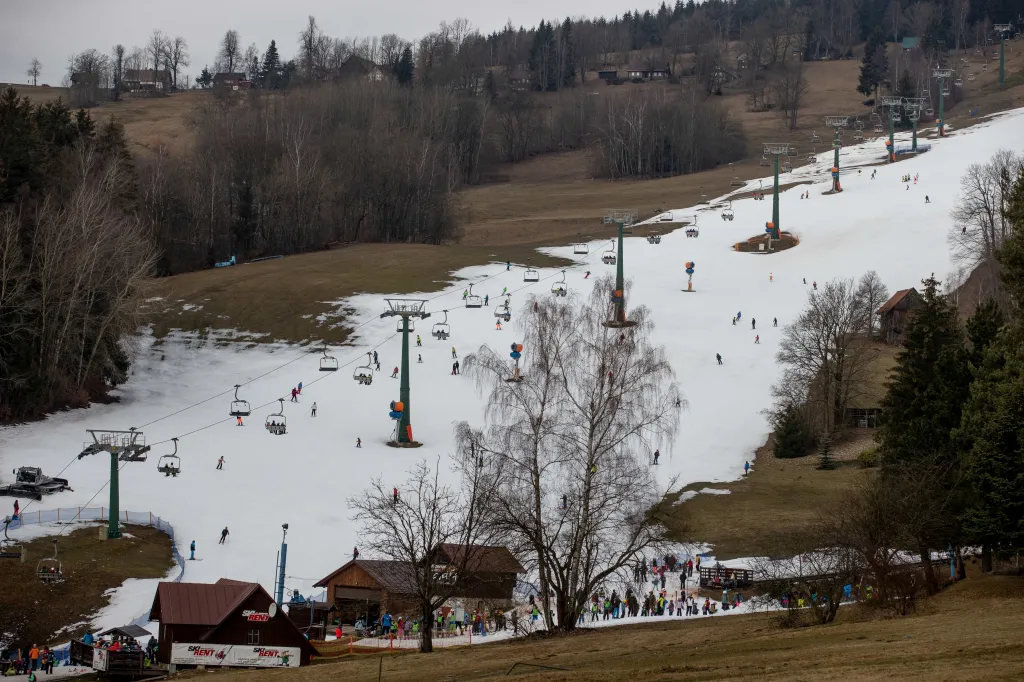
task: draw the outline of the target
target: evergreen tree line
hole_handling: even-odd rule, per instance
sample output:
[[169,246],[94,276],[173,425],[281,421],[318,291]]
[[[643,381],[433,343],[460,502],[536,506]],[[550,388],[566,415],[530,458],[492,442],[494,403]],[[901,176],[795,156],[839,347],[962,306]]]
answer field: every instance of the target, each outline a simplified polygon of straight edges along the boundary
[[82,406],[104,397],[108,389],[125,380],[129,362],[122,343],[137,327],[141,293],[155,262],[155,249],[138,207],[139,189],[121,125],[113,120],[98,126],[84,109],[74,113],[59,101],[35,105],[9,87],[0,94],[0,423],[30,418],[62,406]]

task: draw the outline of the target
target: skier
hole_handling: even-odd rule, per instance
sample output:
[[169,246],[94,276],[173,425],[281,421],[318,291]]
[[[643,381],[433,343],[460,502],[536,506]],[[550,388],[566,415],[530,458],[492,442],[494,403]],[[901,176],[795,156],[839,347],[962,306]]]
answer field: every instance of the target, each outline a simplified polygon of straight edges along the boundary
[[399,492],[396,486],[393,489],[393,504],[397,505],[397,504],[399,500]]
[[399,373],[399,368],[396,366],[393,371],[391,378],[397,378]]
[[756,318],[752,318],[751,320],[752,324],[752,330],[756,329]]
[[817,289],[817,285],[816,281],[813,281],[812,284],[814,290],[816,291]]
[[928,204],[930,203],[930,199],[927,194],[925,198],[925,203]]
[[806,278],[803,278],[803,283],[804,285],[808,284],[806,282]]
[[749,461],[745,461],[744,468],[744,474],[746,475],[749,473],[750,467]]
[[773,281],[773,273],[770,273],[769,280],[771,284]]
[[311,409],[311,416],[316,418],[317,406],[316,402],[314,402]]
[[195,549],[195,542],[196,541],[192,540],[190,546],[190,555],[189,559],[191,560],[195,560],[195,555],[194,557]]
[[375,358],[375,370],[378,371],[381,369],[379,360],[376,360]]
[[223,469],[224,461],[224,457],[220,456],[218,460],[216,468],[217,470],[221,470]]
[[660,450],[656,449],[653,456],[653,462],[656,466],[659,462],[660,456]]
[[457,358],[456,348],[453,346],[451,350],[452,356],[452,358]]
[[872,180],[875,179],[875,178],[877,171],[878,170],[873,170],[871,177]]
[[451,373],[451,375],[456,375],[457,373],[457,363],[453,363]]
[[489,306],[489,295],[485,295],[484,300],[484,304],[485,306]]
[[218,544],[225,544],[226,539],[229,534],[229,530],[226,526],[225,527],[221,532],[220,539]]
[[496,320],[496,330],[500,331],[502,329],[501,322],[499,319],[497,322]]
[[507,261],[506,264],[506,271],[510,271],[510,261]]
[[418,363],[422,364],[420,363],[424,362],[422,360],[422,355],[420,354],[418,354]]
[[777,317],[775,318],[773,318],[773,327],[777,327],[778,325],[777,321]]
[[734,327],[735,326],[737,321],[737,317],[735,315],[732,319],[732,323]]
[[240,415],[236,417],[236,425],[239,426],[244,426],[242,416],[241,417]]
[[357,547],[353,547],[353,560],[354,560],[358,559],[359,555],[359,551]]
[[373,362],[379,365],[378,354],[376,350],[374,350],[373,353]]
[[591,273],[590,271],[587,271],[586,270],[584,279],[590,278],[589,277]]
[[736,315],[736,318],[737,320],[741,319],[741,311],[738,311]]
[[464,301],[468,298],[468,290],[464,290],[462,297]]
[[417,334],[416,339],[416,343],[417,347],[421,347],[422,345],[422,343],[421,338],[419,334]]
[[755,338],[755,344],[759,344],[759,335],[756,335]]
[[291,402],[297,402],[297,390],[298,389],[294,388],[291,391]]
[[718,365],[722,365],[722,356],[718,353],[716,353],[716,357]]
[[456,360],[455,365],[455,371],[456,375],[460,375],[460,361]]
[[300,381],[297,386],[297,394],[300,395],[301,395],[301,391],[303,387],[303,385],[301,381]]
[[357,437],[356,446],[357,448],[361,448],[361,439]]
[[507,287],[503,287],[502,296],[506,296],[507,294]]

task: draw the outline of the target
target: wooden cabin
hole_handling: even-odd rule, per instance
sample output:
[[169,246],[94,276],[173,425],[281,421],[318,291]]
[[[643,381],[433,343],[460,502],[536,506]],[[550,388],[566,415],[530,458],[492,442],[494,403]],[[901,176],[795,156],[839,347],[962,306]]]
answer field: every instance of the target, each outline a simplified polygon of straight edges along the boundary
[[878,313],[880,319],[882,337],[887,344],[894,345],[901,345],[908,317],[912,311],[920,306],[923,300],[918,292],[913,288],[898,291],[884,304],[879,308]]

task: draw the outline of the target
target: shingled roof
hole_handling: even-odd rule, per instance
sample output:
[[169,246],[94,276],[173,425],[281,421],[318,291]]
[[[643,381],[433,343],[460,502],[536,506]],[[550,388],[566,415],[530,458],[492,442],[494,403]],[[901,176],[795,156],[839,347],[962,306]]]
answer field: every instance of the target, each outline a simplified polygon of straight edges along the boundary
[[441,557],[448,563],[460,565],[464,560],[467,570],[474,572],[505,573],[522,573],[526,571],[523,567],[505,546],[494,546],[472,545],[468,547],[469,552],[466,558],[466,545],[448,544],[443,544],[440,548]]
[[196,625],[217,625],[242,601],[248,597],[259,588],[259,584],[242,582],[226,579],[222,579],[213,584],[160,582],[151,611],[151,618],[165,624]]
[[884,314],[896,307],[901,302],[912,292],[915,296],[918,295],[915,288],[911,288],[897,291],[888,301],[879,308],[878,313],[880,314]]

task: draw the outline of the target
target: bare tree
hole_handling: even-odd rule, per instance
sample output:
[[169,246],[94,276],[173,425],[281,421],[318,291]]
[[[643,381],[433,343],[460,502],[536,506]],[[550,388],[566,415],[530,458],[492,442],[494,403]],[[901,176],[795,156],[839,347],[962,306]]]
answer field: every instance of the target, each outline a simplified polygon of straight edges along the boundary
[[234,73],[238,67],[242,56],[239,34],[236,30],[230,29],[225,32],[221,40],[217,57],[218,61],[219,70],[230,73]]
[[27,70],[26,73],[32,81],[32,85],[36,86],[43,66],[39,59],[35,57],[33,57]]
[[146,47],[148,62],[155,73],[159,71],[161,66],[164,62],[168,47],[168,38],[164,36],[160,29],[155,29],[150,37]]
[[72,106],[83,107],[93,106],[98,102],[100,95],[100,90],[107,87],[110,79],[110,63],[108,57],[95,49],[90,48],[69,58],[68,72],[67,79],[70,87],[69,102]]
[[314,68],[317,60],[318,44],[321,32],[313,15],[309,15],[306,26],[300,34],[299,38],[301,54],[301,61],[307,80],[312,81],[314,78]]
[[852,280],[833,280],[820,289],[809,293],[807,306],[797,319],[785,328],[776,359],[784,367],[781,380],[773,387],[773,393],[783,402],[782,407],[794,407],[805,403],[810,409],[808,426],[816,425],[815,435],[828,434],[841,424],[849,401],[863,390],[864,374],[874,352],[864,332],[868,324],[864,307],[859,304]]
[[1006,204],[1013,182],[1024,162],[1024,158],[1009,150],[1004,149],[996,152],[988,162],[971,164],[960,180],[960,196],[951,213],[954,223],[949,232],[947,240],[955,258],[971,269],[985,263],[994,263],[996,252],[1010,235],[1013,229],[1012,222],[1006,219]]
[[125,72],[132,71],[136,72],[143,69],[145,67],[146,59],[146,51],[138,46],[134,46],[126,55],[124,65]]
[[650,341],[652,325],[646,308],[636,307],[629,318],[638,325],[625,331],[601,326],[610,314],[611,278],[600,279],[589,302],[544,297],[531,299],[520,315],[524,366],[485,346],[465,360],[467,369],[487,395],[488,426],[480,432],[463,423],[459,428],[459,453],[483,471],[487,482],[486,524],[524,555],[531,556],[548,629],[572,630],[591,593],[603,582],[634,563],[642,552],[663,543],[663,525],[651,514],[662,494],[650,473],[651,454],[657,447],[668,449],[674,440],[683,401],[663,349]]
[[787,128],[791,131],[796,129],[801,100],[808,88],[807,82],[803,75],[803,61],[797,61],[780,64],[775,71],[772,88],[775,93],[775,99],[782,118]]
[[899,34],[906,21],[904,14],[904,4],[899,0],[890,0],[885,12],[886,22],[892,33],[892,42],[899,42]]
[[181,69],[190,65],[190,58],[187,41],[181,35],[165,40],[164,53],[164,60],[172,79],[172,87],[176,90],[178,87],[178,76]]
[[865,320],[865,332],[873,336],[878,328],[878,323],[877,313],[882,304],[889,299],[889,293],[887,288],[876,271],[872,270],[864,274],[860,279],[855,292],[856,305],[861,307],[861,314]]
[[259,50],[255,43],[251,43],[246,49],[241,63],[243,71],[248,79],[254,81],[258,80],[260,68],[260,55]]
[[481,559],[480,553],[490,542],[478,515],[481,474],[475,465],[465,471],[461,492],[440,482],[440,462],[433,469],[423,461],[414,466],[404,484],[393,490],[376,478],[367,490],[348,500],[348,507],[354,511],[354,520],[361,525],[363,542],[375,555],[396,562],[403,578],[411,588],[419,610],[421,652],[432,652],[434,612],[463,588],[471,568]]
[[125,66],[125,47],[121,44],[117,44],[112,49],[112,53],[110,58],[112,74],[112,99],[116,101],[120,100],[120,96],[123,85]]

